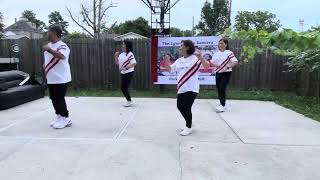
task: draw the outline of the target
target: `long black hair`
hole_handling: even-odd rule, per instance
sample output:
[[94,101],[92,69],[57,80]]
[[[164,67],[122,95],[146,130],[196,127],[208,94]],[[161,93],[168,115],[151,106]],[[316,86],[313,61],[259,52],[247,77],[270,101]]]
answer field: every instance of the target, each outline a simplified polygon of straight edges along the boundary
[[[230,50],[229,42],[228,39],[224,38],[222,38],[219,42],[223,41],[227,46],[226,45],[226,50]],[[219,49],[220,49],[220,48],[219,47]]]
[[126,54],[130,53],[128,52],[133,52],[133,43],[131,41],[125,40],[124,43],[126,47]]

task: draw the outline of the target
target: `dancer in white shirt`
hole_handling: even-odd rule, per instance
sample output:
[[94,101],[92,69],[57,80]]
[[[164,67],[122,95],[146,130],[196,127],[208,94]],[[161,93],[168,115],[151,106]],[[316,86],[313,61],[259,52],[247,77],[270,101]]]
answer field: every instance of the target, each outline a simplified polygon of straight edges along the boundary
[[121,54],[118,52],[115,53],[115,61],[119,68],[121,75],[121,89],[127,101],[127,103],[123,106],[128,107],[132,106],[132,100],[130,95],[129,90],[128,90],[134,74],[134,69],[137,64],[137,62],[133,53],[133,47],[132,42],[128,41],[124,41],[123,45],[122,46],[122,52]]
[[198,76],[200,67],[209,68],[209,63],[207,60],[203,59],[201,53],[197,52],[194,56],[195,51],[195,47],[192,41],[188,40],[182,42],[179,50],[182,57],[175,61],[175,63],[171,64],[169,57],[166,62],[165,70],[171,72],[177,72],[178,81],[177,88],[178,93],[177,100],[177,107],[186,121],[186,127],[180,133],[181,136],[189,136],[192,132],[192,106],[199,92],[200,85]]
[[57,25],[52,25],[54,26],[49,27],[48,36],[50,43],[44,46],[43,46],[45,61],[44,65],[45,69],[45,73],[49,90],[49,95],[56,113],[57,115],[56,119],[50,124],[53,128],[58,129],[62,129],[71,125],[72,123],[71,119],[69,119],[69,114],[66,103],[65,98],[66,93],[68,85],[71,81],[71,74],[70,70],[69,59],[70,49],[65,43],[60,40],[62,34],[62,30],[61,26]]
[[216,84],[218,92],[220,103],[220,104],[216,109],[217,112],[223,112],[227,109],[225,108],[226,104],[226,89],[230,79],[232,71],[232,68],[236,66],[238,63],[238,61],[233,52],[229,50],[229,43],[227,39],[221,39],[219,42],[219,51],[213,55],[211,62],[216,68],[215,72],[216,76]]

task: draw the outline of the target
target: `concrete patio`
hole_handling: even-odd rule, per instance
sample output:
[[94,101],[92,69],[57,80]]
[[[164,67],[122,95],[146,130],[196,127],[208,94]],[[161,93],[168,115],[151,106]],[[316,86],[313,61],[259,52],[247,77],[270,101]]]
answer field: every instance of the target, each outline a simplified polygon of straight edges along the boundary
[[191,136],[181,138],[178,134],[180,128],[184,126],[184,121],[177,110],[175,99],[135,99],[135,106],[131,108],[122,108],[123,98],[108,98],[81,97],[67,99],[74,124],[71,128],[60,130],[54,130],[48,126],[54,115],[49,99],[46,98],[4,111],[0,111],[0,180],[139,180],[315,180],[320,179],[320,123],[271,102],[247,101],[229,101],[229,111],[222,114],[214,113],[214,107],[218,102],[214,100],[196,100],[193,111],[195,130]]

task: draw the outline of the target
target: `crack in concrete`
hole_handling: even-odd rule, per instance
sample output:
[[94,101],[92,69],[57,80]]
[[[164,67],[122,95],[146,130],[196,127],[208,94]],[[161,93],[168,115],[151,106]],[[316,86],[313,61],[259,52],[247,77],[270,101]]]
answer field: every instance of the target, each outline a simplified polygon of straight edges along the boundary
[[[221,119],[219,120],[222,120],[229,128],[238,139],[239,140],[244,144],[245,144],[245,143],[240,136],[236,131],[237,130],[234,130],[230,124],[223,118],[221,114],[217,113],[219,118]],[[214,108],[213,105],[208,101],[210,100],[205,101],[213,108]]]
[[137,106],[137,108],[133,113],[130,118],[126,123],[114,137],[114,140],[116,140],[120,139],[123,134],[131,123],[134,121],[135,117],[139,111],[141,107],[141,103],[142,104],[144,103],[146,99],[143,99]]
[[26,139],[26,142],[24,142],[18,145],[22,145],[16,148],[10,153],[2,158],[0,158],[0,162],[1,162],[7,159],[13,155],[17,153],[22,151],[24,148],[25,147],[30,144],[34,142],[33,141],[32,139]]
[[45,109],[45,110],[30,116],[22,120],[18,120],[18,121],[8,125],[7,126],[0,129],[0,133],[1,133],[15,126],[25,123],[25,122],[30,120],[33,119],[33,118],[41,115],[48,112],[51,109],[49,108]]

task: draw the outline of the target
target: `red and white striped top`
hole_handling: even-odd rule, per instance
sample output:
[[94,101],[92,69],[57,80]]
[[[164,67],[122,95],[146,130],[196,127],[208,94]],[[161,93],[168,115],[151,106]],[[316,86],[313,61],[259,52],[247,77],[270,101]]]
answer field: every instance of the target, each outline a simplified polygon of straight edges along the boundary
[[44,64],[45,72],[48,84],[60,84],[67,83],[71,81],[71,74],[69,62],[69,58],[70,50],[68,46],[63,42],[59,41],[55,43],[49,43],[48,45],[52,50],[57,51],[61,53],[65,56],[65,59],[61,60],[57,58],[54,58],[54,56],[48,52],[44,52],[45,61]]
[[238,61],[233,52],[229,50],[225,50],[227,51],[219,51],[214,54],[213,55],[211,62],[212,64],[216,64],[220,66],[214,71],[217,73],[230,72],[233,70],[230,68],[228,68],[229,66],[232,62],[236,62]]
[[178,94],[181,94],[187,92],[194,92],[199,93],[200,86],[199,79],[199,70],[201,66],[201,63],[195,55],[192,55],[186,58],[182,57],[175,61],[175,63],[171,65],[171,71],[173,72],[177,72],[177,73],[178,85],[177,83]]
[[[129,65],[132,64],[137,63],[137,62],[133,53],[131,52],[130,51],[127,55],[127,53],[124,52],[120,54],[118,59],[119,61],[119,68],[125,68]],[[134,71],[134,67],[133,67],[126,70],[121,71],[121,74],[126,74]]]

